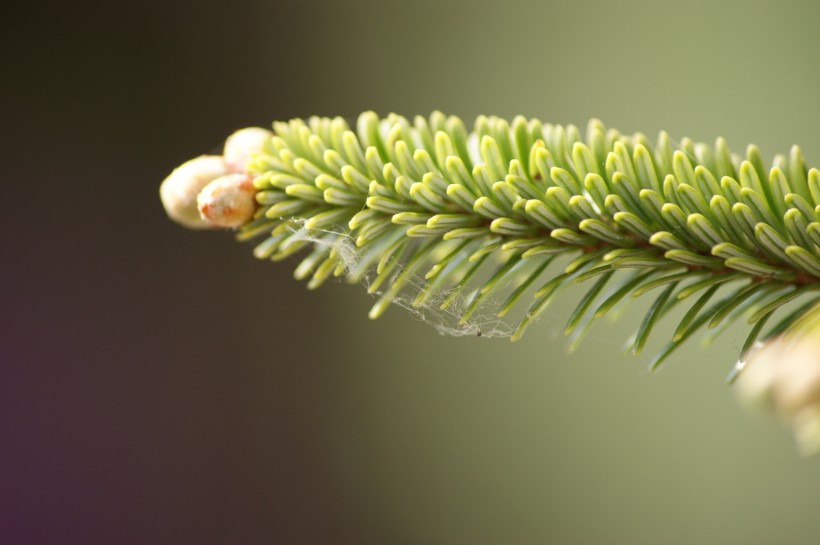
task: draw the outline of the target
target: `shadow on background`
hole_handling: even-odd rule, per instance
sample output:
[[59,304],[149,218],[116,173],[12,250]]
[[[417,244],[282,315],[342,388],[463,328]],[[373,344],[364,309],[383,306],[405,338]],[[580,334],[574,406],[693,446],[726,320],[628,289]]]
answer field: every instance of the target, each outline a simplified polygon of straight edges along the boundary
[[637,324],[638,312],[614,324],[599,324],[577,355],[564,354],[559,333],[573,301],[567,297],[522,342],[444,337],[396,308],[377,323],[366,320],[370,299],[358,286],[331,285],[313,294],[291,279],[293,265],[258,262],[228,234],[187,232],[166,220],[157,196],[158,184],[176,164],[213,148],[236,128],[314,114],[354,116],[364,109],[413,115],[438,109],[470,119],[481,113],[583,125],[593,116],[624,132],[658,133],[710,141],[722,134],[737,151],[754,141],[768,157],[799,142],[814,165],[820,159],[816,3],[646,3],[408,2],[399,4],[328,2],[153,2],[130,6],[17,6],[2,19],[3,126],[8,132],[3,189],[2,327],[0,331],[0,541],[11,543],[338,543],[785,544],[818,542],[819,461],[798,459],[785,430],[739,412],[723,382],[743,337],[730,335],[706,351],[692,342],[657,375],[645,374],[646,359],[621,358],[620,344]]

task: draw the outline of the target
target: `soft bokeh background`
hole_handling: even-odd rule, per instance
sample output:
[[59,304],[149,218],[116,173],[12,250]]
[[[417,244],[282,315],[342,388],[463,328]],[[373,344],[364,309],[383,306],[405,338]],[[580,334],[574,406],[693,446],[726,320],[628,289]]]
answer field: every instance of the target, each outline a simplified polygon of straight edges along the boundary
[[313,114],[353,116],[366,109],[412,115],[438,109],[470,119],[481,113],[583,125],[593,115],[624,132],[669,133],[709,141],[722,134],[737,151],[755,141],[768,157],[798,142],[815,165],[820,159],[820,40],[817,2],[471,2],[190,2],[168,0],[104,5],[16,3],[1,17],[4,154],[0,354],[0,542],[11,543],[599,544],[812,544],[820,541],[820,459],[798,459],[788,433],[769,419],[752,417],[738,409],[723,380],[743,339],[737,330],[706,351],[692,342],[655,375],[645,373],[646,359],[621,357],[620,344],[637,324],[639,311],[615,324],[599,324],[579,353],[566,355],[559,333],[573,300],[566,296],[522,342],[443,337],[397,308],[375,323],[365,317],[371,300],[360,287],[337,284],[310,293],[291,278],[293,265],[258,262],[228,234],[187,232],[163,217],[157,185],[175,165],[214,148],[235,128]]

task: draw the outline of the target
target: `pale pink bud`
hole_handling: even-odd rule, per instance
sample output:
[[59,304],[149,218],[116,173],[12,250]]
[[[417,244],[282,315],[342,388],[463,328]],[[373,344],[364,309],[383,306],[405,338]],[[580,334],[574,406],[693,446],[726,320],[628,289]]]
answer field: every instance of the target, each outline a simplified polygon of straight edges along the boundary
[[806,454],[820,452],[820,329],[815,329],[790,339],[779,338],[768,342],[752,354],[738,378],[736,386],[741,401],[753,403],[763,401],[794,429],[796,439],[801,451]]
[[249,127],[237,131],[227,138],[225,144],[223,154],[227,165],[231,172],[245,172],[249,161],[253,156],[263,151],[273,135],[271,131],[257,127]]
[[197,200],[199,212],[203,220],[211,225],[219,227],[238,227],[251,219],[257,207],[255,196],[256,190],[253,185],[251,176],[246,174],[228,174],[217,179],[210,183],[199,193]]
[[733,387],[738,398],[747,408],[754,409],[762,406],[771,408],[773,404],[772,396],[778,372],[778,362],[782,355],[784,347],[779,341],[769,341],[765,346],[761,345],[755,347],[749,359],[738,363],[735,369],[741,371]]
[[820,405],[820,331],[816,331],[791,341],[778,341],[787,345],[776,364],[777,368],[773,392],[773,399],[778,409],[785,414],[794,414],[811,405]]
[[183,226],[194,229],[204,229],[212,227],[201,218],[197,206],[197,196],[203,188],[215,179],[229,173],[222,156],[208,156],[204,155],[186,162],[174,170],[161,184],[160,193],[162,203],[169,217]]

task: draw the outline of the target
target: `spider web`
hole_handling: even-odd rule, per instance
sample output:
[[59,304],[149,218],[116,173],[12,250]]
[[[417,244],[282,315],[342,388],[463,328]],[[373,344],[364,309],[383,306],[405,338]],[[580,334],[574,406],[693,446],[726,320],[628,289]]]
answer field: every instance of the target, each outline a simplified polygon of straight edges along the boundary
[[[491,263],[485,264],[473,280],[460,289],[456,286],[432,289],[428,280],[417,274],[409,274],[404,288],[392,298],[391,304],[403,309],[411,317],[432,327],[442,336],[459,337],[510,338],[525,315],[533,294],[540,285],[536,281],[521,298],[513,311],[503,317],[498,317],[498,312],[515,286],[501,286],[484,298],[465,321],[462,317],[475,296],[498,265],[496,260],[495,265]],[[331,248],[344,270],[340,277],[359,274],[362,278],[361,283],[375,299],[379,297],[388,289],[389,281],[377,290],[369,292],[377,275],[371,267],[362,277],[360,267],[361,252],[356,245],[356,239],[347,232],[317,229],[307,230],[303,228],[304,221],[294,221],[293,239]],[[554,340],[563,339],[564,317],[560,320],[551,318],[548,311],[537,318],[531,328],[541,327],[540,336]],[[584,339],[605,344],[617,351],[623,350],[622,344],[609,338],[588,334]],[[422,303],[416,302],[416,298],[422,290],[428,290]],[[403,266],[398,264],[396,274],[403,272]],[[561,343],[567,350],[572,351],[568,343]]]

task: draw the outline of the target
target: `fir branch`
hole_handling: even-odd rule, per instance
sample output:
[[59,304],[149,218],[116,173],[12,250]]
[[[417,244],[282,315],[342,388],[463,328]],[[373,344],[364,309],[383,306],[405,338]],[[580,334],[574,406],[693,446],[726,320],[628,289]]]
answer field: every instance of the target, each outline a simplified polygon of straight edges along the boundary
[[[376,319],[415,277],[424,279],[412,305],[427,305],[433,292],[447,291],[444,308],[473,282],[460,316],[463,322],[500,289],[510,293],[494,310],[504,316],[516,305],[526,307],[512,337],[516,341],[564,288],[579,282],[591,286],[570,316],[566,331],[576,345],[592,322],[629,298],[653,292],[655,297],[632,343],[632,352],[640,353],[657,322],[673,308],[688,307],[667,345],[651,360],[653,369],[699,329],[718,329],[746,317],[751,331],[744,345],[744,352],[762,338],[783,332],[817,314],[820,282],[820,170],[808,169],[799,147],[777,157],[767,171],[756,146],[749,146],[744,159],[731,153],[722,138],[713,147],[686,139],[674,144],[665,132],[654,143],[642,134],[626,136],[592,119],[582,140],[579,129],[516,117],[511,123],[496,117],[479,117],[470,133],[459,118],[436,113],[412,122],[395,114],[382,119],[372,112],[361,114],[353,131],[343,119],[313,118],[273,124],[274,134],[258,141],[258,152],[241,168],[253,177],[258,209],[237,231],[240,241],[266,236],[253,252],[257,258],[280,260],[306,249],[307,253],[294,272],[313,289],[336,275],[357,283],[372,272],[369,291],[380,294],[369,315]],[[764,323],[797,300],[801,304],[764,333]],[[531,289],[535,295],[527,307],[525,300]]]

